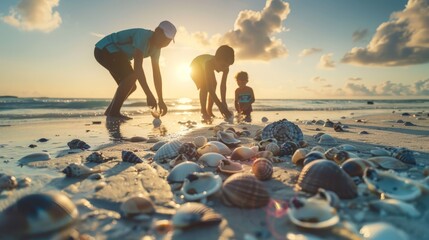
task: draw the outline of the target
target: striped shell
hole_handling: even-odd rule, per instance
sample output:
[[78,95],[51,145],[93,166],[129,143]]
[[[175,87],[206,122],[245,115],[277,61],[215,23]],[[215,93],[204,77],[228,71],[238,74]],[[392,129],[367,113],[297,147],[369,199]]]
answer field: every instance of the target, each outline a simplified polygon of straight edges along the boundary
[[264,139],[275,138],[278,142],[279,146],[280,145],[287,141],[299,142],[299,141],[303,140],[303,134],[301,130],[298,126],[291,122],[285,119],[284,119],[269,124],[263,128],[261,136],[263,140]]
[[177,140],[172,140],[160,147],[156,152],[153,158],[154,161],[158,161],[162,162],[168,160],[166,159],[171,159],[177,157],[175,156],[179,155],[179,148],[180,148],[182,144],[183,143]]
[[298,165],[303,165],[303,160],[304,162],[305,157],[309,152],[309,150],[304,148],[300,148],[296,150],[291,159],[293,164]]
[[70,149],[89,149],[90,147],[86,142],[82,141],[79,139],[74,139],[67,143],[67,145],[68,145]]
[[201,156],[198,160],[201,163],[206,166],[213,167],[217,167],[221,161],[221,160],[226,159],[225,156],[219,153],[215,153],[211,152],[213,153],[206,153]]
[[255,160],[252,165],[252,171],[256,178],[259,180],[263,181],[271,179],[273,174],[273,167],[272,162],[265,158],[259,158]]
[[178,150],[178,153],[184,155],[187,159],[191,161],[195,161],[198,159],[199,155],[197,151],[197,148],[195,144],[191,142],[186,142],[188,143],[183,143]]
[[275,143],[277,146],[277,140],[274,138],[267,138],[269,139],[264,139],[258,142],[258,146],[260,151],[261,151],[265,150],[265,148],[268,144],[273,143]]
[[232,152],[230,156],[231,160],[235,160],[244,161],[249,160],[254,157],[257,152],[253,149],[248,147],[236,147]]
[[400,170],[404,170],[408,169],[408,165],[395,158],[386,156],[380,156],[378,157],[373,157],[366,159],[369,161],[373,163],[379,167],[386,169]]
[[225,205],[229,206],[233,206],[241,208],[258,208],[263,207],[267,205],[270,199],[269,194],[264,185],[254,176],[248,173],[236,173],[231,176],[224,181],[222,188],[222,200]]
[[122,159],[124,162],[135,163],[141,163],[144,161],[139,157],[135,154],[135,153],[131,151],[127,151],[123,150],[122,153]]
[[195,137],[193,141],[197,147],[198,148],[199,148],[206,144],[207,142],[207,138],[204,136],[199,136]]
[[366,168],[371,167],[375,167],[375,165],[369,161],[359,158],[352,158],[347,160],[341,164],[341,167],[349,176],[354,177],[362,177],[363,174]]
[[167,177],[168,184],[169,183],[182,183],[187,176],[192,173],[197,172],[201,172],[202,170],[200,166],[194,162],[188,162],[183,162],[177,165],[172,169]]
[[213,144],[217,147],[218,151],[218,153],[219,153],[223,155],[230,155],[232,152],[232,150],[226,145],[222,142],[218,141],[210,141],[207,143]]
[[212,209],[203,204],[195,202],[189,202],[184,204],[176,211],[175,215],[171,219],[173,227],[177,229],[184,229],[199,226],[211,225],[215,224],[219,224],[223,219],[221,215],[217,213]]
[[120,206],[120,208],[125,217],[132,217],[141,214],[150,214],[155,212],[155,207],[151,199],[142,195],[138,195],[136,196],[130,197],[123,202]]
[[228,159],[222,159],[219,164],[218,169],[220,172],[232,174],[238,173],[243,171],[244,170],[242,164],[235,162],[232,161]]
[[152,145],[152,148],[151,146],[150,150],[155,151],[159,150],[162,146],[166,144],[168,141],[159,141]]
[[232,132],[224,131],[218,131],[217,134],[217,140],[226,144],[227,145],[236,145],[240,143],[241,143],[241,141],[235,137],[233,133]]
[[181,191],[183,195],[185,200],[189,201],[193,201],[202,199],[207,197],[217,192],[221,189],[222,184],[222,180],[219,175],[215,175],[214,173],[210,172],[195,172],[188,175],[184,180],[183,187],[182,185]]
[[321,135],[318,141],[319,144],[328,145],[332,145],[337,144],[337,140],[336,142],[335,138],[328,134],[324,134],[322,135]]
[[288,156],[293,155],[296,150],[298,149],[298,145],[295,142],[291,141],[287,141],[280,145],[280,155],[282,156],[286,155]]
[[76,223],[79,216],[78,211],[74,203],[66,196],[59,192],[52,192],[50,193],[36,193],[25,196],[21,198],[1,212],[0,219],[0,235],[5,235],[10,237],[6,239],[31,239],[36,236],[47,238],[53,234],[72,228]]
[[89,162],[99,163],[103,163],[108,161],[112,158],[106,158],[108,157],[104,156],[102,152],[98,151],[92,153],[85,159]]
[[64,169],[62,171],[66,176],[67,177],[78,177],[87,176],[91,174],[96,172],[91,168],[87,167],[87,166],[74,163],[72,163],[69,165]]
[[205,144],[201,147],[197,149],[197,151],[200,155],[204,155],[202,154],[210,152],[215,152],[220,153],[219,149],[216,144],[208,142],[208,143]]
[[392,157],[396,158],[403,162],[407,164],[411,164],[415,165],[416,164],[416,160],[412,151],[408,149],[404,148],[397,148],[399,149],[394,149],[392,152]]
[[272,152],[274,156],[278,156],[280,153],[280,147],[276,144],[278,143],[270,143],[265,146],[265,150],[268,151]]
[[316,160],[304,166],[300,174],[297,182],[295,188],[298,191],[303,191],[311,193],[317,193],[319,188],[335,192],[340,198],[345,199],[349,199],[353,198],[357,196],[357,188],[351,177],[344,171],[334,162],[327,160]]

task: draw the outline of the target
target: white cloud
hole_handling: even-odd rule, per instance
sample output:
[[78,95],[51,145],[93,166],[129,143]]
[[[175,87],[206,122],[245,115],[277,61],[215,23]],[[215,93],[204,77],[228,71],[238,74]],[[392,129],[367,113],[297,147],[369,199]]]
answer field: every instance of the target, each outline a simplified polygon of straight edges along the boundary
[[10,25],[25,31],[31,31],[36,30],[44,32],[50,32],[60,26],[62,20],[58,11],[53,11],[53,8],[59,6],[59,0],[21,0],[16,7],[10,9],[9,15],[2,17],[2,20],[6,23]]
[[322,51],[322,49],[318,48],[310,48],[308,49],[304,49],[300,52],[299,57],[304,57],[317,53]]
[[429,62],[429,0],[409,0],[403,11],[393,13],[389,21],[380,24],[370,42],[365,48],[353,48],[343,56],[342,62],[359,65],[397,66],[401,66],[408,65],[425,63]]
[[362,29],[364,30],[356,30],[353,34],[352,36],[353,42],[357,42],[363,40],[368,34],[368,30],[366,29]]
[[325,54],[321,56],[320,60],[318,65],[320,68],[329,69],[335,68],[335,63],[332,59],[333,53],[328,53],[330,54]]

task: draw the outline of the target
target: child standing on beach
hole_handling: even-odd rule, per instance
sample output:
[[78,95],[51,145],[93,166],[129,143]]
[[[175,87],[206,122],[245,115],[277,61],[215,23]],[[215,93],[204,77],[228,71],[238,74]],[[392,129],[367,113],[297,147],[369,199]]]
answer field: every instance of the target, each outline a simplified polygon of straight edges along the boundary
[[243,71],[242,71],[238,73],[237,73],[235,77],[238,85],[238,87],[235,92],[235,108],[238,113],[239,119],[244,115],[244,121],[247,122],[251,122],[251,112],[253,111],[252,106],[255,100],[253,89],[251,87],[247,86],[248,80],[248,73]]
[[[190,66],[191,68],[191,77],[199,90],[199,97],[201,108],[202,120],[206,123],[211,123],[214,116],[212,110],[213,104],[216,104],[224,118],[230,120],[233,115],[228,109],[226,101],[226,82],[229,71],[229,67],[233,64],[235,59],[234,54],[234,50],[230,47],[226,45],[222,45],[217,50],[214,56],[207,54],[200,55],[194,58]],[[217,83],[214,71],[223,73],[220,87],[221,101],[216,94],[216,87]]]

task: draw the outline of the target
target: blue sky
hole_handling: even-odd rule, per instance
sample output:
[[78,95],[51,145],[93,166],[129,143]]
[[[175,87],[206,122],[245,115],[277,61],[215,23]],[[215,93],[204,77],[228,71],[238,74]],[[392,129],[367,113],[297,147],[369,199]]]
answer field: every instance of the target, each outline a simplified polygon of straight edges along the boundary
[[[0,47],[0,95],[15,95],[23,97],[112,97],[116,88],[115,83],[106,70],[99,66],[93,56],[94,44],[103,36],[123,29],[139,27],[153,30],[162,20],[171,20],[179,30],[174,43],[162,50],[161,68],[165,98],[176,98],[180,97],[197,98],[198,91],[189,76],[188,67],[193,58],[201,54],[213,54],[220,44],[230,44],[236,51],[237,60],[229,72],[227,97],[232,98],[236,85],[234,76],[237,71],[248,71],[250,79],[249,83],[258,98],[429,98],[429,0],[323,0],[259,1],[237,0],[184,0],[178,1],[156,0],[95,0],[91,1],[37,0],[10,0],[0,2],[0,33],[2,40]],[[144,66],[149,83],[153,90],[150,61],[145,59]],[[143,91],[139,88],[131,97],[144,97]]]

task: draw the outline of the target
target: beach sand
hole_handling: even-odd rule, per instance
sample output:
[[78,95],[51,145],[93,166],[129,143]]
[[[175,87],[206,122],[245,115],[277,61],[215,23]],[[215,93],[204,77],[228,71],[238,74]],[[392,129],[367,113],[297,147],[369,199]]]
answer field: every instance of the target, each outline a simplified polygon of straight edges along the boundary
[[[154,225],[162,220],[170,220],[180,205],[185,203],[176,184],[169,185],[166,179],[171,168],[168,163],[160,163],[151,160],[155,152],[150,150],[154,143],[142,142],[122,142],[97,149],[112,160],[101,164],[87,163],[85,159],[93,151],[82,151],[45,161],[30,162],[23,167],[34,174],[38,174],[29,187],[1,192],[0,209],[3,209],[21,197],[31,193],[51,191],[62,191],[78,206],[80,222],[74,227],[84,239],[274,239],[299,239],[300,234],[317,239],[360,239],[359,229],[366,224],[374,222],[386,222],[405,232],[410,239],[429,239],[429,196],[425,194],[410,202],[419,212],[419,216],[411,217],[404,213],[385,211],[378,212],[370,209],[368,203],[380,197],[370,192],[349,200],[342,199],[338,211],[340,222],[332,228],[320,230],[311,230],[294,226],[287,214],[287,201],[296,196],[309,197],[313,195],[295,191],[294,186],[303,167],[292,164],[290,155],[282,157],[281,162],[273,163],[274,168],[272,179],[262,182],[270,196],[270,203],[265,207],[254,209],[246,209],[226,206],[221,200],[220,193],[210,196],[205,204],[224,217],[220,224],[193,227],[185,230],[173,229],[164,233],[157,231]],[[418,164],[409,167],[407,171],[401,171],[401,175],[419,180],[427,176],[429,161],[429,118],[425,112],[420,116],[402,116],[402,112],[355,117],[350,114],[340,120],[342,125],[347,126],[343,132],[337,132],[332,128],[308,123],[312,118],[298,120],[289,116],[289,120],[297,124],[304,134],[304,138],[309,144],[308,149],[319,145],[313,136],[322,131],[334,137],[338,143],[330,145],[320,145],[325,149],[343,144],[355,145],[359,157],[366,158],[371,157],[370,150],[380,147],[404,147],[413,151]],[[133,220],[123,217],[120,206],[123,201],[137,193],[149,197],[155,205],[156,213]],[[259,141],[253,139],[257,131],[264,128],[266,124],[281,119],[280,115],[269,117],[270,121],[264,124],[260,120],[262,113],[256,116],[253,124],[220,124],[224,128],[230,127],[240,131],[247,129],[252,135],[240,138],[242,146],[252,146]],[[177,139],[183,142],[192,142],[198,135],[214,140],[214,125],[200,126],[178,135],[158,136],[159,140],[170,140]],[[102,173],[82,178],[66,178],[61,171],[72,163],[81,163]],[[122,150],[134,151],[145,162],[136,164],[122,162],[121,155]],[[246,172],[251,172],[251,160],[242,163]],[[406,126],[398,121],[411,122],[416,126]],[[205,167],[203,171],[214,171],[217,169]],[[13,163],[2,163],[2,169],[7,169],[7,164]],[[360,134],[365,131],[369,134]]]

